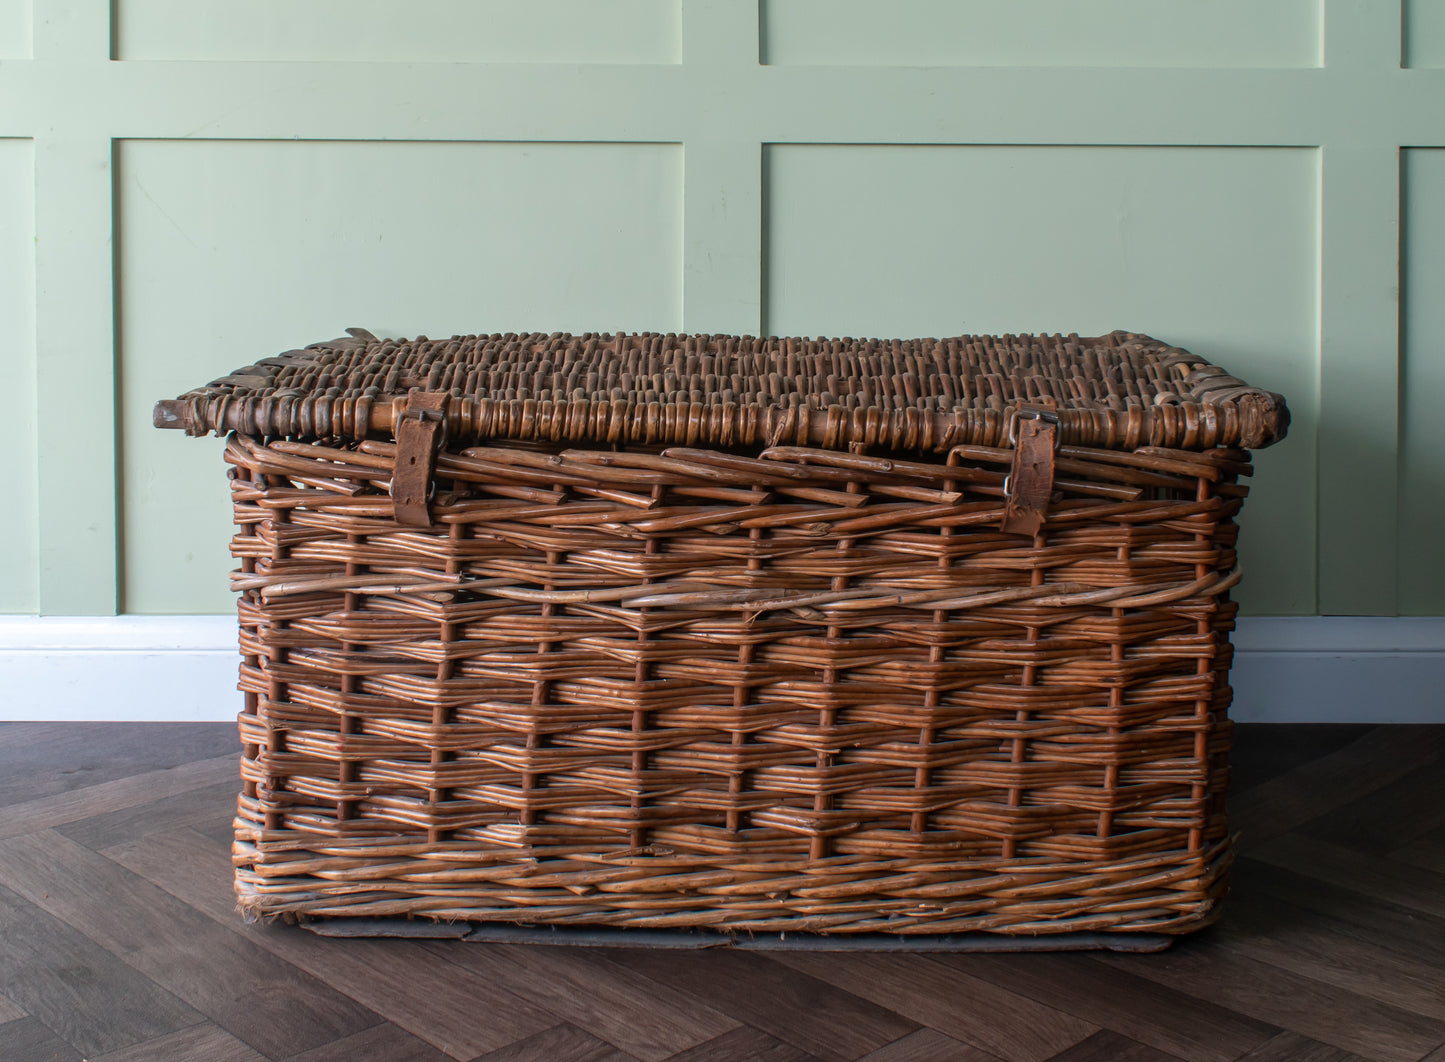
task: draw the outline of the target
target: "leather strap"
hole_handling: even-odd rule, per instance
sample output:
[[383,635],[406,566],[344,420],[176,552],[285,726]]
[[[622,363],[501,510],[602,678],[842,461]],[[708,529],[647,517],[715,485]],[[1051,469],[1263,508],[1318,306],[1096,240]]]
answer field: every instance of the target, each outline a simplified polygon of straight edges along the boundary
[[432,527],[432,522],[428,506],[433,490],[433,476],[437,453],[444,441],[446,426],[446,411],[449,395],[414,390],[409,394],[407,405],[395,427],[396,451],[391,487],[396,523],[412,527]]
[[1017,439],[1012,466],[1006,485],[1006,507],[1001,527],[1004,532],[1034,536],[1042,526],[1052,493],[1055,470],[1055,453],[1058,436],[1058,418],[1054,412],[1037,410],[1021,410],[1016,421]]

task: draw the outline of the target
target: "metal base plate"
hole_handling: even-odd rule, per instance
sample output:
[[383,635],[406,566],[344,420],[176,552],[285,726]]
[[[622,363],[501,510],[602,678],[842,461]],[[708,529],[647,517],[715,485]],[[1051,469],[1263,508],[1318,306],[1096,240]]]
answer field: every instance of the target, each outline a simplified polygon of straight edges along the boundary
[[1177,938],[1164,934],[1079,932],[1032,936],[979,933],[926,936],[879,934],[737,933],[696,930],[657,930],[578,926],[535,926],[458,922],[451,923],[399,918],[326,918],[302,920],[301,926],[317,935],[340,938],[396,937],[457,940],[484,943],[692,950],[715,948],[774,951],[893,952],[1027,952],[1104,950],[1135,953],[1151,953],[1166,950]]

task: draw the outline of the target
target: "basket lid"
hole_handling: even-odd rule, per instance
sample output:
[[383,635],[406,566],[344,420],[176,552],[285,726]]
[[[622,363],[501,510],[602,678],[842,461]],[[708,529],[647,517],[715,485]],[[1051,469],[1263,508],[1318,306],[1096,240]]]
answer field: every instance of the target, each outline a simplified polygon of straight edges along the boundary
[[1007,446],[1021,410],[1054,410],[1061,442],[1109,449],[1263,447],[1284,438],[1290,419],[1283,396],[1249,386],[1202,358],[1144,335],[1118,331],[1099,337],[1020,335],[884,340],[654,334],[509,334],[409,340],[379,339],[360,328],[346,337],[269,357],[155,407],[154,424],[198,435],[210,432],[304,439],[394,438],[413,390],[442,396],[447,437],[455,441],[509,439],[561,443],[762,447],[778,445],[940,451],[959,445]]

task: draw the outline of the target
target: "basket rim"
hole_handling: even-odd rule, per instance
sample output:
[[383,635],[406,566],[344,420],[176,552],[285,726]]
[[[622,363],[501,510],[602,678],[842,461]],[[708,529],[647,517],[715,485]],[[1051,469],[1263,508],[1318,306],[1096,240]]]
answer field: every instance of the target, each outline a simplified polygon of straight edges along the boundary
[[446,392],[446,436],[457,442],[508,439],[561,444],[674,445],[753,448],[786,444],[827,448],[943,452],[960,445],[1010,446],[1020,412],[1044,408],[1057,415],[1060,442],[1122,451],[1147,446],[1192,450],[1266,447],[1286,437],[1290,417],[1283,396],[1251,386],[1202,357],[1139,333],[1118,331],[1095,337],[1031,334],[890,340],[633,333],[540,333],[382,339],[354,327],[347,336],[268,357],[155,406],[154,424],[198,435],[213,433],[298,439],[393,439],[411,392]]

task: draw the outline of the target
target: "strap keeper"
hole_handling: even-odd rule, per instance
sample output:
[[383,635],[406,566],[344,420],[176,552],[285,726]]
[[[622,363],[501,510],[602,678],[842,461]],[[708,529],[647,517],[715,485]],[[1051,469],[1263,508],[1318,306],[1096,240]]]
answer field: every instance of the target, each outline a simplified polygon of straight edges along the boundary
[[443,393],[429,393],[414,389],[409,394],[406,408],[398,416],[394,430],[396,445],[391,489],[396,523],[409,527],[428,528],[433,525],[428,505],[435,491],[434,473],[437,454],[445,443],[447,432],[446,411],[450,395]]
[[1009,441],[1015,448],[1011,470],[1004,483],[1006,503],[1001,528],[1004,532],[1036,536],[1043,524],[1052,493],[1055,471],[1055,456],[1059,443],[1059,418],[1057,412],[1049,409],[1026,408],[1018,410],[1010,428]]

